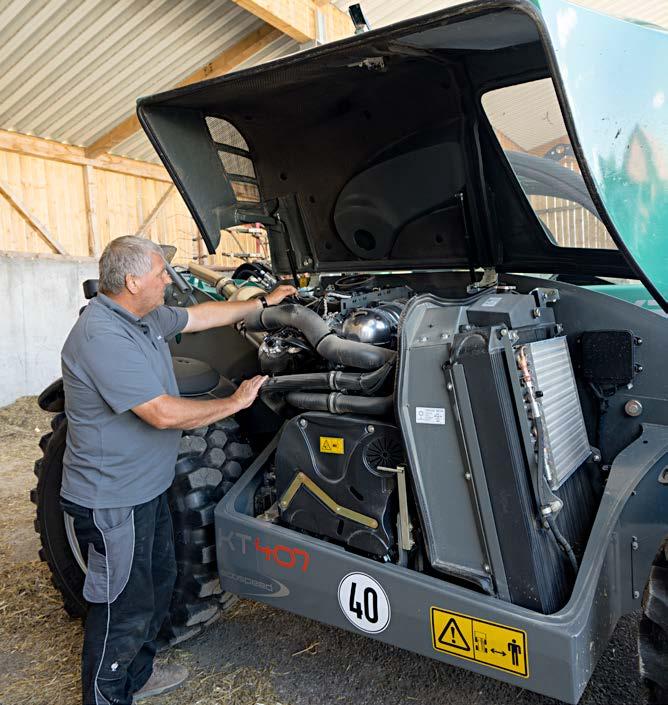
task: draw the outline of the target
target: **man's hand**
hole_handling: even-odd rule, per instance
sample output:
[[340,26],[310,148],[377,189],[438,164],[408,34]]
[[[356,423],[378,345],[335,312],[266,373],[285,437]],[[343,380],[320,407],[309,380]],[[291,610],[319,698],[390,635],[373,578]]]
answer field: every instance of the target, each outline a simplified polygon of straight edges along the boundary
[[275,305],[279,304],[288,296],[297,295],[297,289],[291,285],[279,285],[270,293],[265,296],[266,300],[269,305]]
[[261,387],[268,378],[268,376],[256,376],[248,380],[246,380],[241,383],[231,398],[239,410],[247,408],[251,406],[255,400]]

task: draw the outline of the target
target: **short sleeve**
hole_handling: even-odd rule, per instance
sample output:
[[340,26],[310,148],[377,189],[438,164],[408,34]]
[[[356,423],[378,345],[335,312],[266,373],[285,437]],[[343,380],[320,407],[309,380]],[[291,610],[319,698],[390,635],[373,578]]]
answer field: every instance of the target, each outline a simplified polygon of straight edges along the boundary
[[148,314],[160,331],[165,340],[169,340],[184,329],[188,321],[188,312],[186,308],[178,307],[162,306]]
[[138,405],[167,393],[141,348],[130,338],[119,334],[109,333],[103,336],[96,336],[88,340],[77,351],[76,363],[86,375],[104,400],[116,414],[120,414]]

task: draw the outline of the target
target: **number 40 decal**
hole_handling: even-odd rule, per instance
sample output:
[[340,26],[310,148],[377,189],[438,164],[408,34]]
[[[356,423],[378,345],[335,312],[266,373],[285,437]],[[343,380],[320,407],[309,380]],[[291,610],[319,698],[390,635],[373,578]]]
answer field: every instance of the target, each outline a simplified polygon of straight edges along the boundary
[[381,632],[388,626],[390,619],[390,606],[387,595],[382,587],[376,580],[365,574],[359,573],[351,573],[343,578],[338,588],[338,600],[342,611],[348,620],[359,629],[366,632],[375,633]]

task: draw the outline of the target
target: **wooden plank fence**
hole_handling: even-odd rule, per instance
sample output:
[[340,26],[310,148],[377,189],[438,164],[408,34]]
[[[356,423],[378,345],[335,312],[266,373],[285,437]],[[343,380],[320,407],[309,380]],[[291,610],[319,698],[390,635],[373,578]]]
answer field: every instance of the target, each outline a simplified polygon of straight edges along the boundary
[[[0,252],[27,253],[38,255],[57,254],[73,257],[97,257],[109,240],[122,235],[139,234],[159,243],[177,246],[176,263],[185,263],[192,260],[234,268],[244,260],[220,254],[209,256],[201,241],[198,230],[184,202],[162,166],[107,155],[94,159],[87,158],[82,148],[0,130]],[[218,252],[223,253],[247,252],[261,256],[266,250],[252,234],[239,232],[233,236],[223,231]]]

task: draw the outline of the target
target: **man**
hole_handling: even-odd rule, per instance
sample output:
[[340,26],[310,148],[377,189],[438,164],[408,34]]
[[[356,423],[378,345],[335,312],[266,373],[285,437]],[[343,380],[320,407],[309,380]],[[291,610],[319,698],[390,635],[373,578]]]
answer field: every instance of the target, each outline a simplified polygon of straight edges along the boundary
[[164,291],[170,281],[160,247],[146,239],[127,236],[111,241],[100,258],[99,292],[79,317],[63,347],[62,362],[68,429],[61,494],[63,510],[74,517],[75,533],[88,564],[83,596],[89,601],[82,657],[83,705],[122,705],[172,689],[186,679],[187,671],[178,667],[153,667],[157,634],[168,611],[176,574],[172,528],[166,493],[172,483],[181,430],[205,426],[252,405],[265,378],[261,376],[242,382],[233,395],[225,399],[197,400],[179,398],[167,341],[179,332],[194,332],[238,322],[257,307],[277,304],[296,290],[283,284],[262,299],[243,302],[209,302],[185,308],[164,307]]

